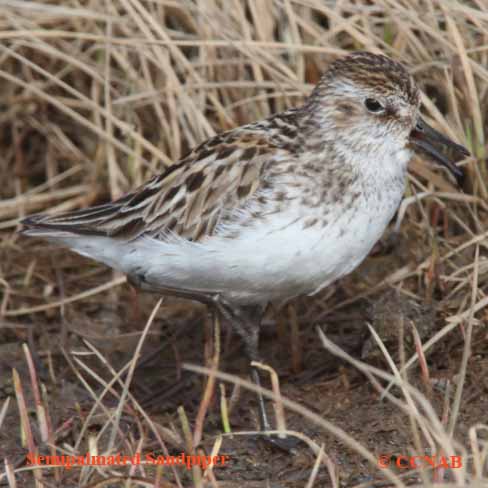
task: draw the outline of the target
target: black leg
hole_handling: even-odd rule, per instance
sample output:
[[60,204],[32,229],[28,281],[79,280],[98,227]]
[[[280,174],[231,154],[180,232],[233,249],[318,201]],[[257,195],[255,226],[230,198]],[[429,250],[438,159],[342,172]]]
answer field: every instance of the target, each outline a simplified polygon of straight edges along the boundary
[[[265,306],[251,306],[231,307],[225,304],[223,312],[230,323],[233,329],[239,336],[243,343],[247,357],[250,363],[260,361],[259,352],[259,337],[261,321],[265,310]],[[260,430],[271,430],[270,424],[266,414],[264,397],[258,391],[258,403]],[[251,377],[254,383],[259,387],[261,386],[259,371],[256,367],[251,366]]]
[[[135,286],[145,291],[188,299],[197,301],[215,309],[228,321],[233,329],[239,336],[243,343],[247,357],[250,362],[259,361],[259,335],[261,322],[265,309],[265,305],[253,305],[237,306],[228,302],[217,293],[213,294],[203,292],[165,287],[156,287],[146,282],[142,277],[128,277],[128,281]],[[263,431],[272,430],[266,413],[264,397],[258,392],[258,404],[260,429]],[[278,439],[268,438],[273,444],[289,452],[297,445],[292,438]],[[254,383],[259,387],[261,386],[260,377],[258,369],[251,366],[251,377]]]
[[[261,322],[265,310],[265,306],[244,306],[231,308],[226,304],[227,311],[221,311],[230,322],[234,330],[241,338],[245,347],[246,354],[250,362],[259,361],[259,335]],[[264,440],[281,449],[289,453],[293,453],[299,443],[298,439],[291,437],[273,437],[265,436]],[[273,430],[268,419],[265,407],[265,401],[262,394],[258,391],[258,403],[260,430],[265,431]],[[261,386],[259,370],[255,367],[251,367],[251,376],[254,383],[259,387]]]

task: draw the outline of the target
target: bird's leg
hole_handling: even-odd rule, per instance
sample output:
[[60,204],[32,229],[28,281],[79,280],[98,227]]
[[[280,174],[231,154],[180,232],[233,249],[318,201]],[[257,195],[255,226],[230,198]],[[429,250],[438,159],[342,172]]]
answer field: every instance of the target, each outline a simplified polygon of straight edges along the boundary
[[[252,365],[252,362],[259,362],[259,334],[261,321],[266,307],[261,305],[234,307],[217,299],[217,306],[220,310],[221,314],[229,320],[231,326],[241,339],[244,345],[246,355],[251,365],[251,377],[256,386],[261,387],[260,377],[258,369]],[[264,399],[260,391],[258,393],[258,404],[260,429],[264,431],[271,430],[270,424],[267,417]]]
[[[265,308],[265,306],[251,306],[235,307],[231,305],[218,293],[212,294],[190,290],[168,287],[155,286],[146,282],[143,276],[133,275],[127,277],[130,284],[145,291],[197,301],[215,309],[227,320],[233,329],[240,337],[244,345],[246,354],[250,362],[259,361],[259,355],[258,351],[259,343],[259,333],[260,325]],[[260,430],[270,430],[270,426],[265,409],[264,399],[261,393],[258,393]],[[257,386],[261,387],[259,373],[256,367],[251,366],[251,376],[253,381]]]
[[[232,328],[239,336],[243,342],[246,355],[250,362],[259,362],[259,335],[261,322],[265,309],[264,305],[254,305],[238,306],[231,304],[218,293],[212,294],[203,292],[167,287],[156,287],[145,282],[143,278],[131,276],[127,278],[130,283],[144,290],[164,295],[168,295],[197,301],[215,309],[228,321]],[[265,407],[264,397],[259,390],[258,395],[259,422],[261,431],[271,430]],[[289,452],[296,446],[293,438],[275,439],[269,438],[271,443]],[[260,377],[258,369],[251,365],[251,377],[256,386],[261,387]]]
[[[217,306],[221,308],[221,312],[230,322],[234,330],[240,337],[244,345],[246,354],[251,364],[251,377],[256,386],[261,387],[260,376],[258,368],[252,366],[252,362],[257,362],[260,360],[259,355],[259,335],[261,322],[265,311],[265,306],[231,306],[227,303],[221,304],[217,299]],[[264,439],[272,444],[289,453],[293,453],[298,444],[297,439],[289,436],[285,437],[272,437],[266,436]],[[260,430],[267,431],[272,430],[266,413],[264,397],[259,390],[258,395],[258,403]]]
[[142,290],[142,291],[164,295],[187,299],[199,302],[210,307],[215,307],[216,302],[218,299],[218,294],[213,294],[202,292],[170,287],[157,286],[149,283],[142,276],[136,275],[128,275],[127,280],[131,285]]

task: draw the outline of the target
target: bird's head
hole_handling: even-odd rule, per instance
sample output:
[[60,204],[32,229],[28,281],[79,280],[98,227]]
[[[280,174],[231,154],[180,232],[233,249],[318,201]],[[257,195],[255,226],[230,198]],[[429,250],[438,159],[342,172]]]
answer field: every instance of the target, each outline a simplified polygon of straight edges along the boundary
[[377,151],[386,151],[404,164],[410,159],[411,150],[419,150],[428,154],[435,160],[447,168],[456,178],[458,182],[462,179],[463,173],[445,153],[452,153],[458,156],[468,156],[468,151],[430,127],[420,115],[420,92],[411,74],[399,63],[383,55],[361,52],[357,52],[335,61],[321,79],[309,98],[307,105],[311,113],[311,123],[332,127],[333,138],[347,140],[353,152],[373,154]]

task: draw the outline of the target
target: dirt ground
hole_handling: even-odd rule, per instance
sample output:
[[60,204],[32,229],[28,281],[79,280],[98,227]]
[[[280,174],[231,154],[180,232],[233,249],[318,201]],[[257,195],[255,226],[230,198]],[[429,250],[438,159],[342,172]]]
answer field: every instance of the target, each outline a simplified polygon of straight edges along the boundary
[[[329,338],[354,357],[385,370],[389,367],[369,336],[366,323],[373,324],[398,364],[400,323],[414,322],[423,343],[443,326],[444,305],[434,300],[420,302],[385,285],[363,298],[365,289],[372,290],[392,268],[415,267],[414,236],[402,233],[392,246],[386,239],[356,272],[320,296],[297,300],[281,311],[270,309],[262,326],[261,343],[262,358],[279,373],[282,396],[297,402],[351,435],[376,457],[409,455],[413,447],[412,431],[408,415],[386,400],[381,400],[378,392],[363,374],[325,350],[318,339],[316,327],[321,327]],[[86,299],[44,311],[6,319],[0,338],[0,404],[15,393],[11,373],[14,367],[20,375],[31,417],[35,410],[25,356],[20,344],[29,344],[40,380],[46,387],[53,427],[57,434],[57,445],[64,439],[73,443],[93,403],[87,387],[78,382],[71,365],[77,353],[88,352],[84,339],[94,345],[116,370],[131,359],[142,329],[158,297],[136,293],[126,284]],[[170,454],[178,455],[185,449],[177,410],[182,404],[191,423],[195,421],[204,386],[203,377],[181,369],[181,363],[205,364],[204,351],[211,348],[212,320],[203,306],[167,299],[160,308],[143,348],[130,390],[154,421],[161,427]],[[225,465],[214,469],[220,486],[305,486],[317,456],[304,444],[298,444],[293,452],[285,452],[256,435],[225,437],[219,453],[230,457]],[[61,292],[70,297],[80,284],[70,276],[70,269],[86,268],[82,284],[88,289],[112,278],[111,271],[61,249],[54,249],[40,242],[20,239],[2,255],[8,277],[25,276],[25,267],[36,261],[28,291],[18,293],[14,300],[20,305],[32,306],[48,294],[53,298]],[[301,432],[322,446],[335,467],[335,473],[341,486],[381,486],[381,471],[345,445],[342,440],[320,429],[296,413],[286,412],[287,429]],[[423,380],[418,366],[409,371],[409,382],[425,394],[442,419],[447,384],[453,384],[460,365],[463,343],[462,328],[457,328],[435,346],[427,358],[430,377],[430,388]],[[478,327],[475,332],[456,436],[462,442],[467,442],[467,429],[485,417],[488,400],[486,327]],[[28,450],[20,445],[18,411],[12,403],[1,433],[0,456],[6,456],[17,468],[25,463]],[[255,394],[241,390],[230,411],[230,424],[233,432],[257,430],[257,403]],[[223,323],[220,370],[246,376],[247,367],[240,343]],[[208,454],[222,429],[218,395],[214,395],[204,424],[202,446]],[[108,381],[111,377],[96,358],[87,356],[85,363]],[[317,474],[316,486],[330,486],[330,475],[323,466]],[[419,479],[419,473],[405,468],[396,470],[408,483]],[[414,350],[409,329],[405,328],[403,346],[408,358]],[[121,425],[128,437],[135,427],[128,411]],[[143,451],[158,453],[156,440],[148,434]],[[89,429],[92,434],[99,432],[105,422],[92,418]],[[100,385],[92,379],[87,382],[96,391],[100,392]],[[107,407],[115,406],[117,401],[109,396],[105,400]],[[179,474],[190,483],[191,472],[183,470]],[[66,470],[63,475],[67,484],[73,474]],[[298,325],[298,335],[292,332],[294,322]],[[392,389],[393,394],[401,399],[399,390]],[[233,386],[226,384],[228,397]]]

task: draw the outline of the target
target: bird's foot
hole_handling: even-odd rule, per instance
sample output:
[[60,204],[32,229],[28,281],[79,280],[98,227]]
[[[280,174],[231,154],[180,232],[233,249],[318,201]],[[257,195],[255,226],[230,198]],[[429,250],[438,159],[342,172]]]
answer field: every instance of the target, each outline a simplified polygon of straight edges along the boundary
[[296,454],[298,445],[301,443],[301,440],[297,438],[290,435],[282,436],[279,434],[269,434],[266,432],[262,432],[259,438],[268,445],[273,448],[277,448],[286,453],[291,454]]

